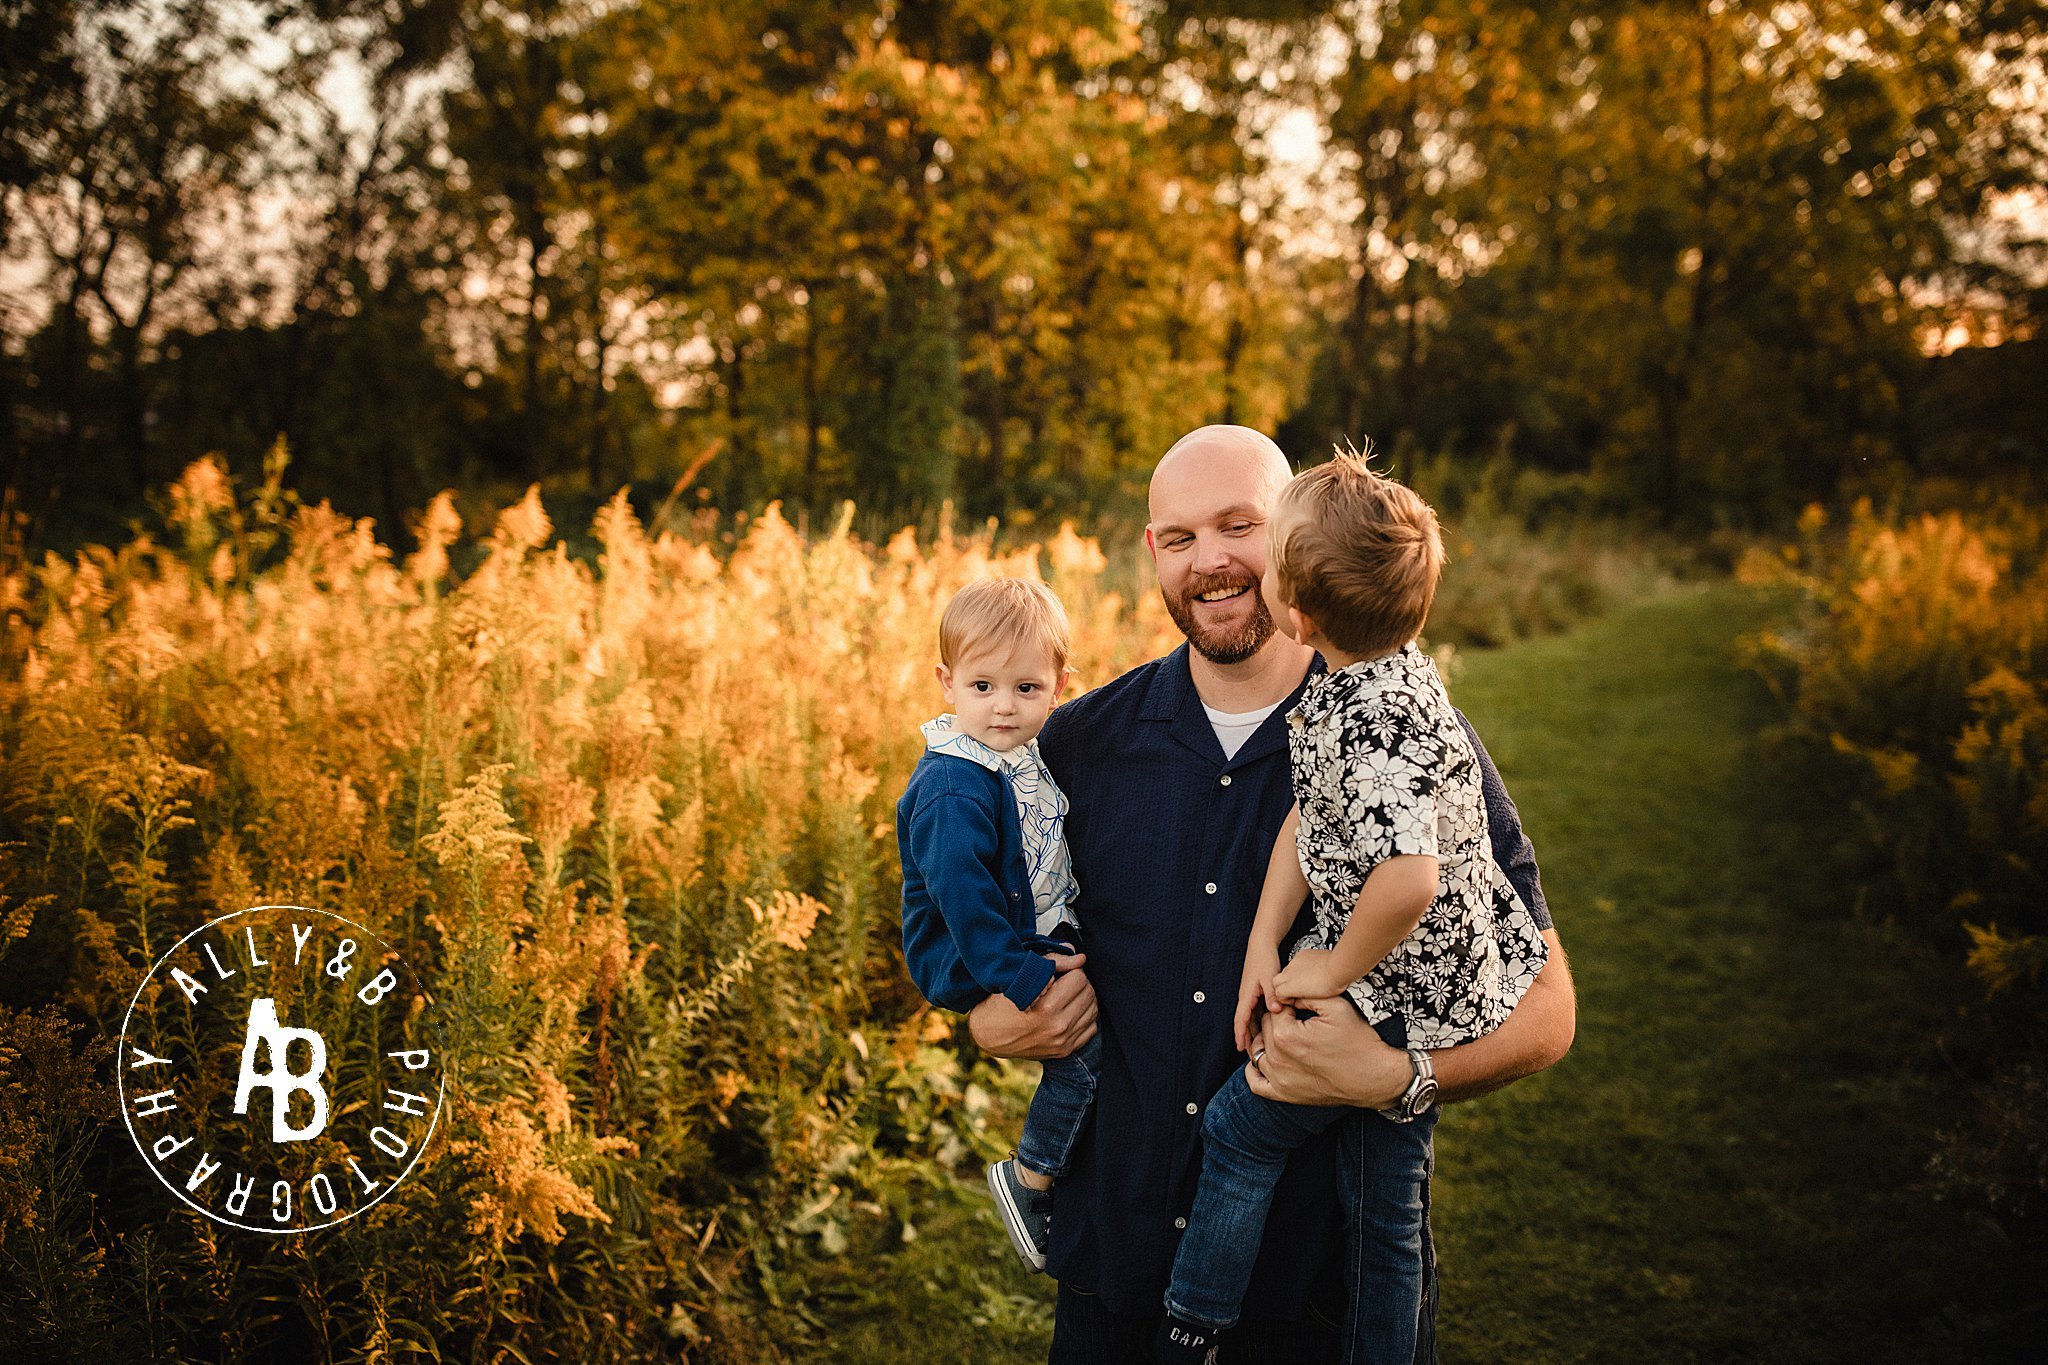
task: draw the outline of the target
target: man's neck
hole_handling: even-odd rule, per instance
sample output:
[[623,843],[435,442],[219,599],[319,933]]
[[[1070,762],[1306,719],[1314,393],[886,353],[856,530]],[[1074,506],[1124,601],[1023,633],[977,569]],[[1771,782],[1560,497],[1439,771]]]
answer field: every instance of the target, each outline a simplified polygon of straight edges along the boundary
[[1276,631],[1254,655],[1236,664],[1218,664],[1191,649],[1189,655],[1190,672],[1199,697],[1206,706],[1227,714],[1240,714],[1275,705],[1291,694],[1304,678],[1314,656],[1314,651]]

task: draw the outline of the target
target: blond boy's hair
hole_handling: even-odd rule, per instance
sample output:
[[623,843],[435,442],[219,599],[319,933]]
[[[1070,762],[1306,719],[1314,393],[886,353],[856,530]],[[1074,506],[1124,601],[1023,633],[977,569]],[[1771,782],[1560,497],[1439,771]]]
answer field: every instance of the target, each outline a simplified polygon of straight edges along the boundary
[[1332,643],[1347,653],[1370,657],[1401,648],[1419,634],[1427,618],[1446,558],[1436,515],[1415,491],[1370,469],[1367,455],[1341,449],[1331,461],[1299,474],[1280,492],[1269,527],[1268,553],[1285,603],[1305,613]]
[[1057,596],[1041,581],[1013,577],[975,580],[958,591],[945,609],[939,627],[940,657],[949,670],[959,661],[995,649],[1023,645],[1039,649],[1052,661],[1055,673],[1066,669],[1072,643],[1069,619]]

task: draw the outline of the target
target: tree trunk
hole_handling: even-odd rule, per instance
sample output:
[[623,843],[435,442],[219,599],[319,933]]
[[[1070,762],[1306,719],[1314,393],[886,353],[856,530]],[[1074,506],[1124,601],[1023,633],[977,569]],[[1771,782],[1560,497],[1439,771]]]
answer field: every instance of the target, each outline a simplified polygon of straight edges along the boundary
[[1238,425],[1242,409],[1239,374],[1248,339],[1248,328],[1245,316],[1246,300],[1251,293],[1247,264],[1250,247],[1250,229],[1240,209],[1233,222],[1232,250],[1237,273],[1237,287],[1234,292],[1221,355],[1223,391],[1223,402],[1220,421],[1225,424]]
[[805,282],[804,331],[801,359],[801,372],[805,433],[803,484],[803,497],[807,507],[816,507],[818,495],[821,426],[818,385],[818,337],[817,312],[820,302],[818,284]]
[[148,491],[153,475],[147,419],[148,405],[145,397],[141,361],[141,337],[139,329],[116,323],[113,340],[118,366],[116,409],[122,441],[128,453],[131,476],[137,489]]
[[1714,141],[1716,136],[1715,73],[1712,8],[1703,2],[1696,11],[1695,50],[1700,73],[1697,102],[1700,136],[1695,192],[1697,260],[1684,330],[1677,355],[1659,400],[1660,448],[1652,457],[1651,497],[1667,516],[1677,513],[1686,471],[1692,457],[1688,409],[1693,397],[1695,376],[1715,304],[1714,279],[1721,261],[1713,222],[1717,193]]
[[[1398,227],[1404,261],[1399,318],[1402,328],[1394,438],[1391,446],[1403,462],[1411,459],[1418,413],[1419,353],[1418,281],[1420,256],[1415,229],[1409,221],[1414,195],[1412,172],[1417,136],[1418,102],[1411,82],[1402,110],[1402,120],[1388,175],[1388,221],[1390,229]],[[1410,471],[1404,467],[1397,471],[1405,479]]]
[[600,216],[593,225],[593,250],[591,307],[596,354],[586,455],[588,480],[592,493],[602,497],[609,440],[607,370],[609,346],[609,333],[604,287],[604,223]]
[[745,492],[742,482],[752,462],[751,442],[747,438],[744,412],[745,366],[743,338],[736,336],[730,341],[726,364],[726,411],[729,425],[731,457],[725,462],[727,474],[725,503],[728,511],[736,510],[745,504]]
[[526,213],[529,265],[526,310],[522,339],[521,432],[523,461],[528,479],[539,481],[546,474],[540,372],[542,274],[540,260],[544,245],[542,237],[545,230],[533,221],[538,212],[530,204]]
[[1340,354],[1342,364],[1339,388],[1341,396],[1340,412],[1344,438],[1356,440],[1363,431],[1366,419],[1367,373],[1377,292],[1370,268],[1361,251],[1360,274],[1355,284],[1352,307],[1344,330]]

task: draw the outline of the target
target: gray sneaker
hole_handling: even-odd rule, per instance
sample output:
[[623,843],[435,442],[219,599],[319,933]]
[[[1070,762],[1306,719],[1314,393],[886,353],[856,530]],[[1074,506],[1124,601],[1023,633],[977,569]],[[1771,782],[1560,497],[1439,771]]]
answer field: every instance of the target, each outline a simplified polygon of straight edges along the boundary
[[1020,1259],[1033,1271],[1045,1271],[1052,1192],[1033,1189],[1020,1181],[1013,1157],[990,1164],[987,1171],[987,1180],[1003,1224]]

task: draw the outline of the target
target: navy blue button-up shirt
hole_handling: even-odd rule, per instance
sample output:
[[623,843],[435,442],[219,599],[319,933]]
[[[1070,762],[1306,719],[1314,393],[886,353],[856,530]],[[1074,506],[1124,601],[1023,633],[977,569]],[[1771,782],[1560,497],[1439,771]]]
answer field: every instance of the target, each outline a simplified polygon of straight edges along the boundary
[[[1186,646],[1055,709],[1040,737],[1041,753],[1072,805],[1065,829],[1080,890],[1075,905],[1099,1010],[1103,1062],[1093,1121],[1057,1194],[1048,1270],[1064,1284],[1099,1295],[1112,1313],[1157,1311],[1199,1175],[1201,1117],[1213,1093],[1240,1063],[1231,1028],[1244,953],[1274,840],[1293,801],[1284,723],[1299,687],[1227,761],[1195,690]],[[1295,1152],[1270,1208],[1267,1236],[1245,1301],[1247,1318],[1300,1318],[1316,1278],[1342,1244],[1335,1128]],[[1493,764],[1475,737],[1496,856],[1543,929],[1550,926],[1532,853]]]

